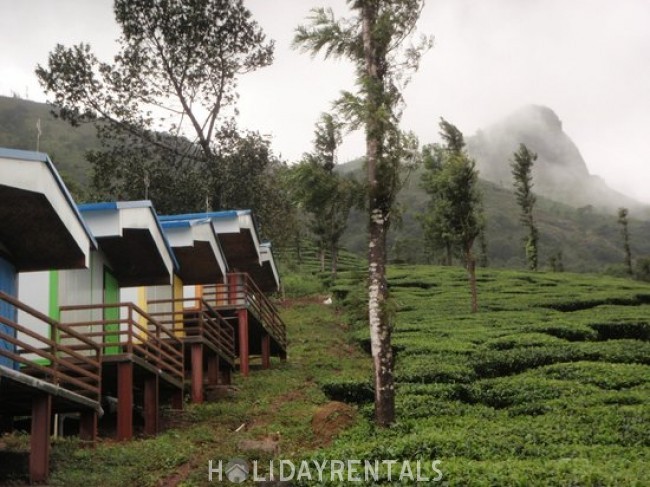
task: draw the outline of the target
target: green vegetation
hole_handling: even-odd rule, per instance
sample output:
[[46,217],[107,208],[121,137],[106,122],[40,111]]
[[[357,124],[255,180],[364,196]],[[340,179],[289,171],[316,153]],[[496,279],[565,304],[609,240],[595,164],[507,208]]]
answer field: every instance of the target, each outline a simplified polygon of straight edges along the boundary
[[[397,424],[388,431],[376,428],[366,419],[343,435],[329,450],[319,453],[318,458],[390,458],[414,460],[438,459],[449,485],[579,485],[583,486],[648,485],[647,465],[650,460],[650,434],[647,428],[650,410],[650,286],[628,280],[587,275],[486,270],[478,272],[479,291],[484,298],[481,313],[471,314],[460,303],[467,299],[466,276],[462,269],[419,266],[394,268],[388,281],[397,310],[393,342],[396,352]],[[357,402],[367,393],[364,381],[339,376],[338,389],[329,381],[326,391],[344,390],[346,395]],[[362,347],[366,347],[367,335],[362,325],[352,331]]]
[[[650,285],[631,280],[583,274],[478,270],[477,281],[484,305],[475,315],[463,305],[468,295],[465,272],[459,268],[424,266],[395,266],[388,277],[393,304],[397,424],[389,428],[378,428],[373,422],[373,387],[364,285],[365,273],[360,260],[347,253],[341,254],[339,278],[332,284],[330,272],[320,273],[316,250],[307,246],[300,262],[283,253],[283,273],[292,279],[282,311],[291,339],[287,364],[274,363],[271,371],[255,370],[247,381],[235,375],[235,390],[226,397],[200,406],[188,406],[182,414],[166,414],[167,429],[160,437],[124,443],[102,440],[95,449],[82,448],[76,440],[58,440],[54,444],[52,485],[152,486],[159,485],[207,486],[207,461],[239,456],[251,459],[353,459],[438,460],[446,482],[453,486],[521,485],[584,486],[648,485],[647,466],[650,459],[650,407]],[[332,443],[312,431],[311,422],[316,410],[329,400],[347,401],[360,411],[355,422]],[[242,453],[237,444],[242,440],[264,438],[279,431],[279,452]],[[26,436],[0,440],[18,450],[27,448]],[[335,297],[333,307],[321,304],[327,295]]]

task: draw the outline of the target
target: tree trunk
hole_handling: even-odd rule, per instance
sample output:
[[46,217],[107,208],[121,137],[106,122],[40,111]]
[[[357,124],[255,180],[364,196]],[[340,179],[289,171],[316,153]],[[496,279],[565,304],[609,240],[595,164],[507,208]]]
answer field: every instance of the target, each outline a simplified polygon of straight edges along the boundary
[[471,250],[470,246],[466,251],[466,262],[471,293],[471,307],[472,313],[476,313],[478,310],[478,297],[477,293],[476,270],[476,260]]
[[395,421],[395,399],[393,371],[393,355],[391,343],[391,326],[386,308],[388,296],[388,289],[386,279],[386,218],[380,209],[374,207],[370,216],[369,233],[369,320],[371,343],[371,349],[373,358],[375,379],[375,417],[378,424],[386,427]]
[[374,368],[375,404],[375,420],[379,426],[390,426],[395,420],[395,395],[393,379],[393,357],[391,343],[391,326],[387,315],[386,304],[388,293],[386,278],[386,234],[389,223],[389,212],[385,210],[386,202],[382,200],[382,188],[377,177],[377,165],[381,163],[380,145],[383,140],[383,130],[380,115],[383,90],[383,80],[376,42],[373,38],[377,14],[378,2],[364,2],[362,8],[362,31],[366,77],[368,81],[374,88],[370,88],[366,102],[369,114],[366,120],[366,156],[369,190],[369,250],[368,254],[369,268],[369,291],[368,310],[371,344]]
[[450,242],[446,242],[445,244],[446,250],[446,261],[445,265],[447,266],[451,266],[452,264],[452,247]]
[[337,275],[338,259],[338,251],[337,246],[338,245],[334,244],[331,247],[331,265],[332,279],[336,279]]
[[325,270],[325,250],[321,246],[319,258],[320,262],[320,268],[321,272],[324,272]]

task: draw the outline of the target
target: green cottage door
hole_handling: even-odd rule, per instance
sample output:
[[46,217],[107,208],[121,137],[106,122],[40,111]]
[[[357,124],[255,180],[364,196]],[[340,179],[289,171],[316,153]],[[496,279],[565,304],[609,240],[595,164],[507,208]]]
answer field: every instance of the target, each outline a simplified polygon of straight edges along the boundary
[[[106,336],[105,341],[108,343],[117,343],[120,341],[119,332],[119,324],[120,312],[119,307],[111,307],[109,308],[104,308],[103,318],[106,322],[105,331],[107,333],[113,332],[113,334]],[[119,286],[117,280],[112,274],[109,269],[104,268],[104,272],[103,287],[104,291],[103,300],[104,304],[111,304],[119,302]],[[120,353],[120,346],[110,346],[105,349],[104,353],[108,355],[112,355]]]

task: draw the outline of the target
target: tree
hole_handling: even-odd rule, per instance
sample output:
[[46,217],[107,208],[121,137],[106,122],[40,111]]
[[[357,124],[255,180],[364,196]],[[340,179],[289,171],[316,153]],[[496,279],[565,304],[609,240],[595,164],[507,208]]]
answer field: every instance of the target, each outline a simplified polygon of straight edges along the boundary
[[618,213],[618,222],[621,227],[621,232],[623,239],[624,263],[626,271],[629,275],[633,274],[631,253],[629,232],[628,223],[628,208],[619,208]]
[[336,151],[341,142],[341,124],[332,114],[323,114],[316,126],[313,152],[305,155],[303,161],[294,168],[294,194],[300,205],[310,217],[309,227],[315,238],[320,257],[321,271],[325,270],[325,251],[330,250],[332,275],[336,278],[337,268],[338,244],[347,226],[348,217],[352,208],[361,206],[363,193],[359,183],[351,176],[345,177],[334,171],[336,163]]
[[[89,122],[96,123],[104,154],[96,153],[91,159],[97,172],[95,182],[105,189],[110,189],[111,177],[122,178],[126,167],[131,173],[120,184],[136,184],[151,190],[157,174],[171,171],[173,175],[202,172],[209,167],[211,175],[220,174],[219,159],[221,144],[236,133],[234,122],[237,76],[271,64],[273,57],[273,42],[267,42],[261,29],[240,0],[114,0],[115,18],[121,29],[120,48],[112,63],[100,62],[85,43],[67,48],[59,44],[49,55],[47,67],[37,66],[36,73],[46,92],[54,96],[53,102],[59,116],[75,125]],[[193,199],[182,204],[194,207],[207,197],[210,185],[205,177],[191,174]],[[157,188],[160,193],[168,196],[186,186],[187,180],[171,187]],[[211,198],[217,208],[222,208],[221,191]],[[168,205],[175,207],[177,201]]]
[[532,179],[532,169],[534,161],[537,159],[537,154],[530,151],[522,142],[518,151],[514,153],[514,159],[511,163],[512,172],[514,179],[515,195],[521,210],[520,217],[520,221],[524,224],[528,231],[528,236],[526,239],[525,248],[527,263],[530,270],[536,271],[538,267],[538,247],[539,233],[534,220],[533,211],[536,200],[536,198],[532,191],[533,184]]
[[440,135],[445,143],[432,146],[435,162],[428,165],[427,171],[423,177],[423,187],[431,197],[424,219],[425,233],[435,235],[438,240],[446,243],[448,249],[458,247],[462,254],[468,273],[471,295],[471,306],[472,312],[478,311],[478,296],[476,282],[476,258],[473,252],[473,244],[483,231],[485,225],[480,193],[478,189],[478,173],[475,167],[475,161],[470,158],[466,150],[463,134],[452,124],[441,118],[440,125]]
[[348,5],[355,15],[349,18],[336,20],[332,11],[321,8],[313,10],[309,25],[297,27],[294,45],[314,54],[322,51],[326,57],[346,58],[355,65],[358,89],[356,93],[344,92],[336,105],[352,128],[364,127],[366,137],[367,199],[369,219],[369,251],[368,313],[375,378],[375,417],[378,425],[387,426],[394,422],[395,416],[393,366],[393,354],[391,346],[391,318],[387,304],[388,292],[386,277],[386,235],[390,227],[391,213],[397,192],[402,182],[401,166],[405,159],[415,157],[415,138],[398,130],[403,101],[400,90],[409,80],[404,76],[417,68],[421,54],[431,43],[427,37],[416,47],[400,48],[412,34],[423,5],[423,0],[348,0]]

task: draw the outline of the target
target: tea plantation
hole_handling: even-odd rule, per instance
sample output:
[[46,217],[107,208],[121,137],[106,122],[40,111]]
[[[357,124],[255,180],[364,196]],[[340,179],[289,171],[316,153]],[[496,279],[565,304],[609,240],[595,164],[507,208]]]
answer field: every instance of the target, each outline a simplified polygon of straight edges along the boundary
[[[393,343],[396,353],[396,366],[398,423],[390,429],[376,429],[372,423],[372,390],[370,378],[353,372],[322,385],[331,398],[359,403],[365,419],[341,436],[332,447],[316,455],[320,458],[439,460],[447,485],[500,486],[508,485],[591,486],[650,485],[650,286],[629,280],[590,275],[483,270],[479,272],[480,313],[471,314],[467,281],[463,269],[419,266],[392,268],[389,281],[394,317]],[[359,320],[353,331],[355,340],[365,349],[369,349],[368,331],[362,321],[362,287],[353,283],[360,275],[348,273],[333,290],[352,320]]]

